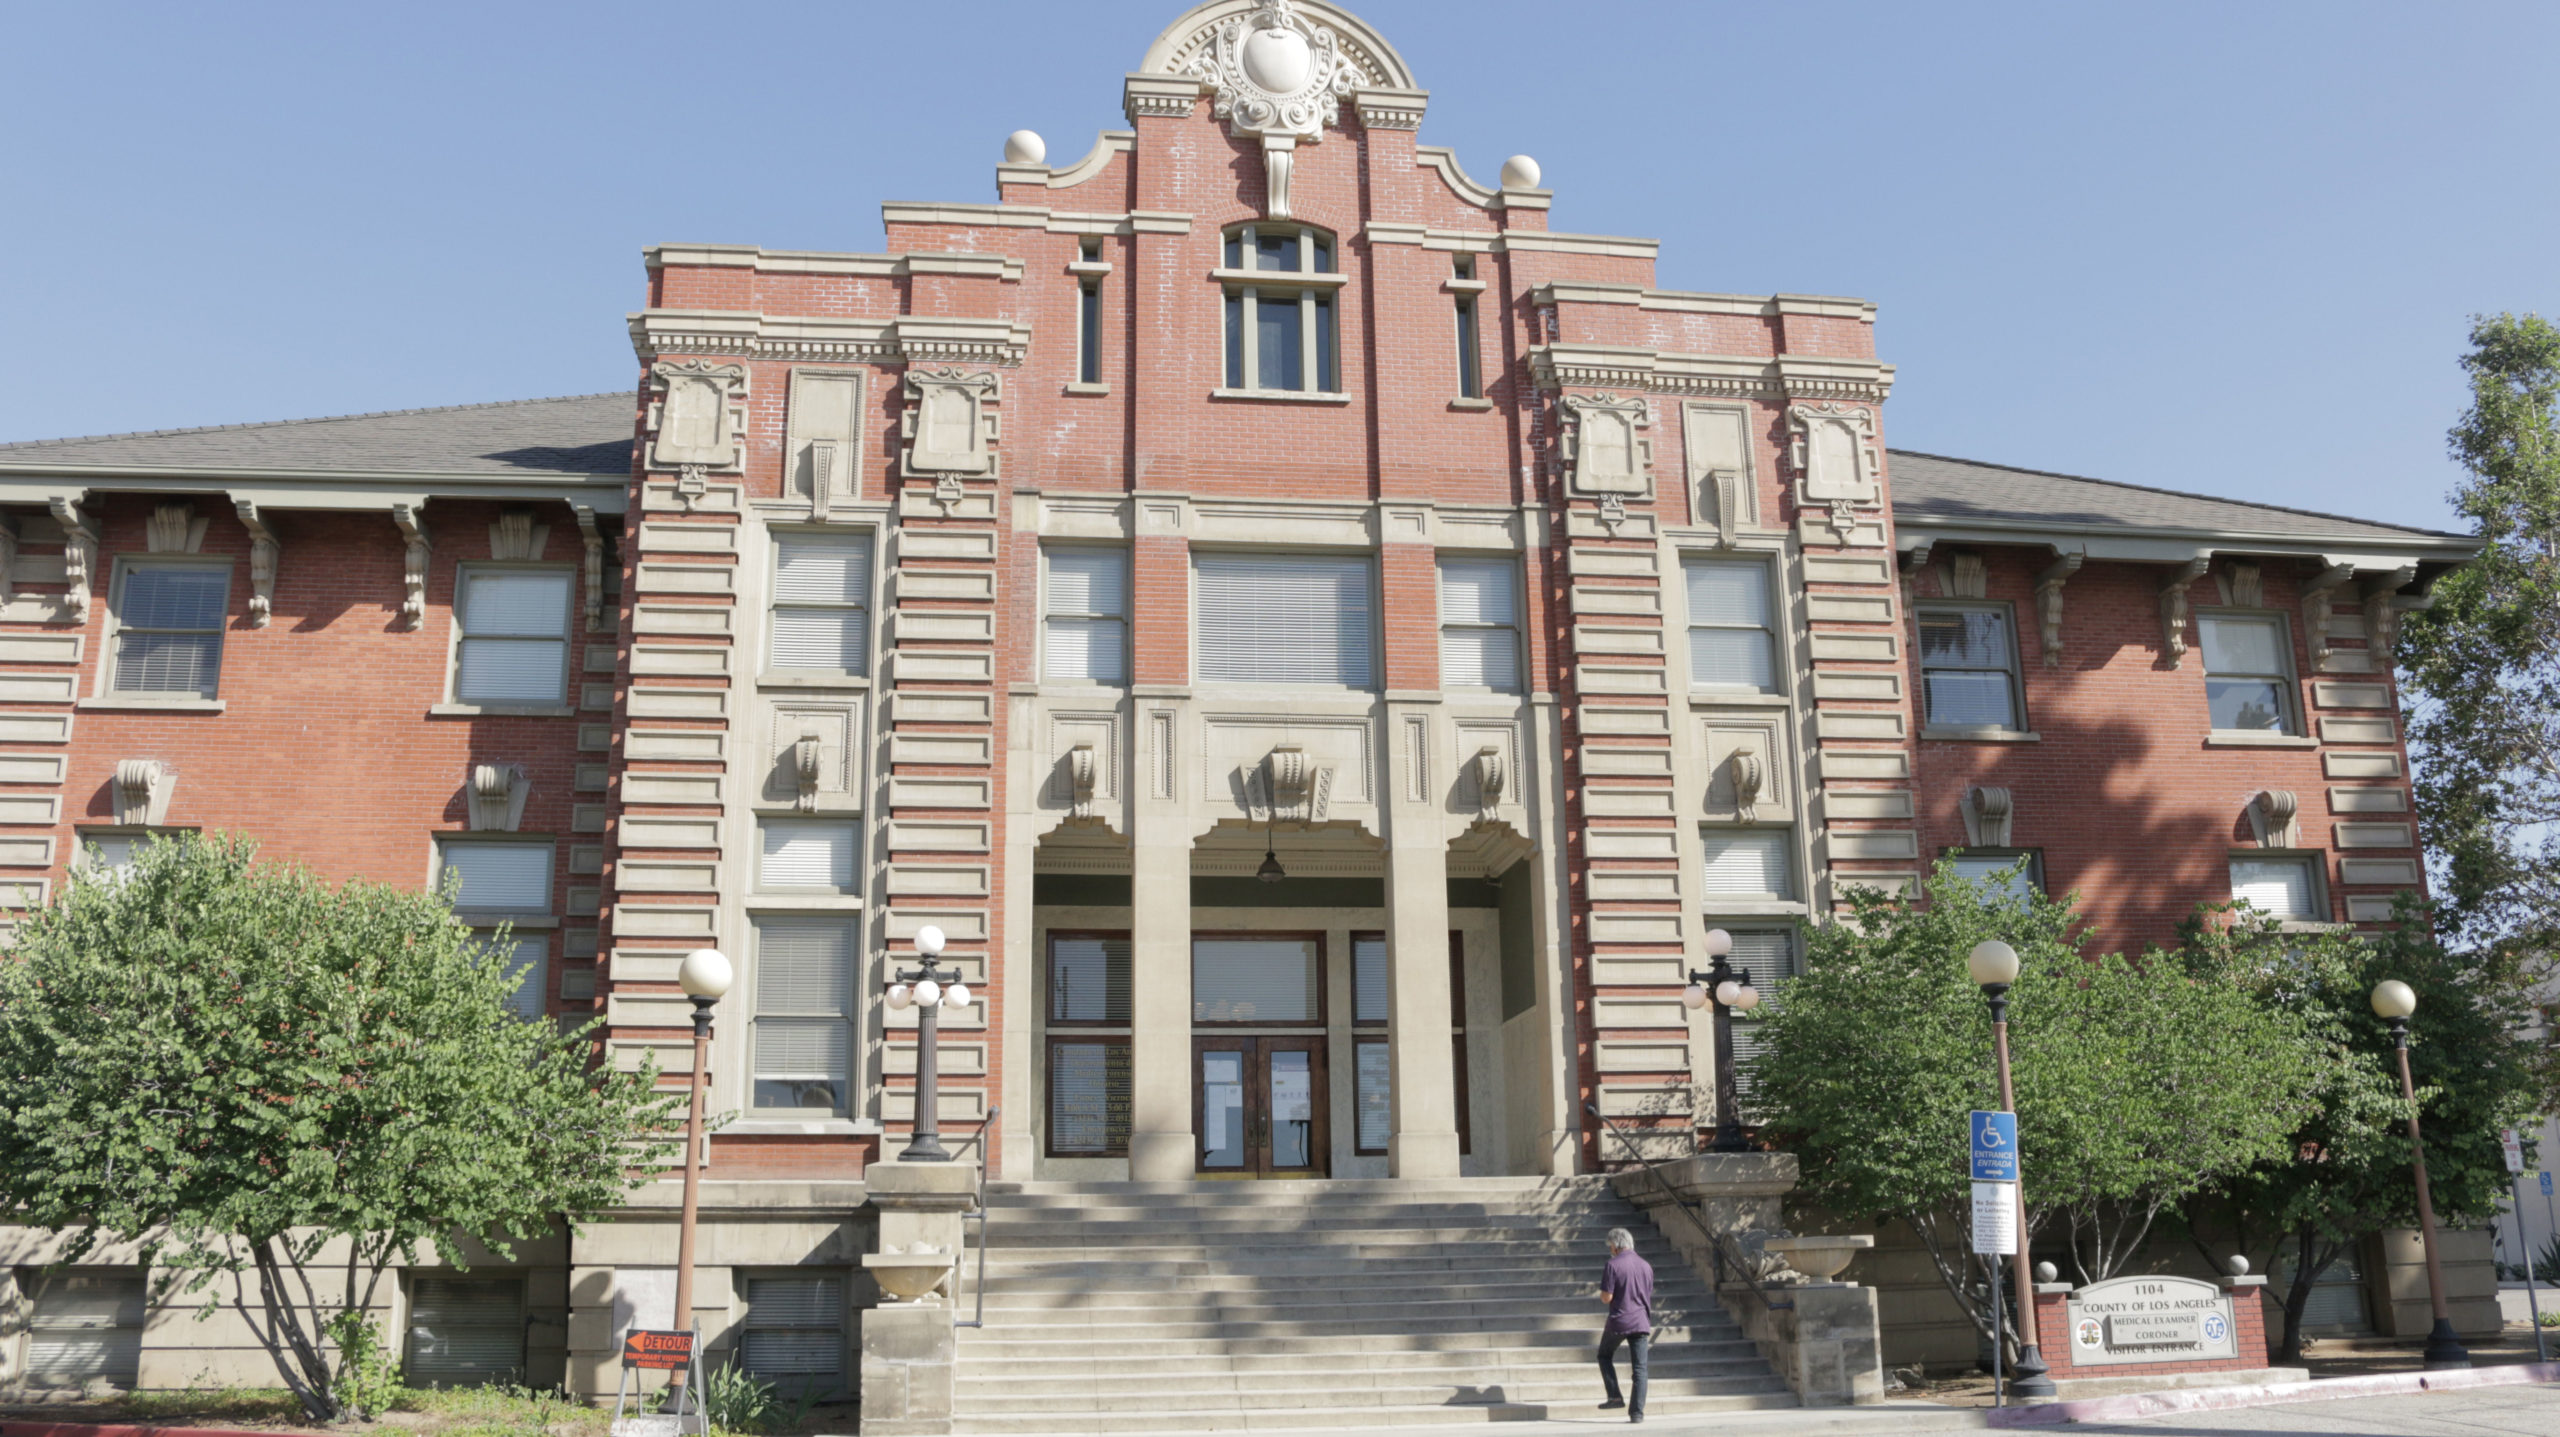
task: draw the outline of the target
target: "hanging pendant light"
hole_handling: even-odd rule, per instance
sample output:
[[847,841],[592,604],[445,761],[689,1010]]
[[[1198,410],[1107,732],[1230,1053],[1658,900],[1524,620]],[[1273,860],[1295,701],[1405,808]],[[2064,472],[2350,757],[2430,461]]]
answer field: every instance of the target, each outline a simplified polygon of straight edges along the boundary
[[1255,875],[1262,883],[1277,883],[1287,876],[1285,870],[1276,857],[1276,852],[1273,846],[1273,832],[1276,828],[1276,806],[1266,830],[1266,855]]

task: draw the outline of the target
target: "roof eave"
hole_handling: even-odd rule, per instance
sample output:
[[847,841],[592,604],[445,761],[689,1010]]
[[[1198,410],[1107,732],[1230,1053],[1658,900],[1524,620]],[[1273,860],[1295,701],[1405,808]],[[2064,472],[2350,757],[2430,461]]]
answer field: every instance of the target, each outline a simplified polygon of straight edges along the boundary
[[439,498],[535,502],[549,499],[583,505],[601,513],[627,513],[630,478],[627,474],[588,474],[559,471],[504,475],[441,471],[325,470],[260,467],[150,465],[97,465],[0,461],[0,502],[46,502],[55,498],[74,499],[96,488],[132,492],[219,493],[281,509],[381,509]]
[[2483,545],[2476,538],[2418,532],[2389,536],[2279,534],[2241,529],[2110,524],[2080,525],[2047,521],[1948,517],[1898,512],[1893,516],[1900,548],[1910,550],[1921,537],[1934,542],[2042,545],[2084,554],[2089,559],[2147,563],[2181,563],[2212,553],[2247,553],[2311,558],[2368,568],[2410,563],[2459,564],[2476,556]]

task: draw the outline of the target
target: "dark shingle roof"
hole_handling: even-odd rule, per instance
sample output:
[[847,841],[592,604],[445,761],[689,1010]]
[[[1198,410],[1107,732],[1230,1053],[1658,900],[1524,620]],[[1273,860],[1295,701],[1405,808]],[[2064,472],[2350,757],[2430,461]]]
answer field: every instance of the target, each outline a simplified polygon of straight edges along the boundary
[[1889,452],[1889,476],[1897,525],[1948,524],[2056,525],[2082,529],[2232,533],[2311,541],[2406,543],[2412,540],[2462,539],[2466,536],[2292,509],[1895,449]]
[[629,392],[385,412],[348,416],[0,444],[0,467],[56,464],[118,468],[409,473],[528,479],[629,474],[635,402]]

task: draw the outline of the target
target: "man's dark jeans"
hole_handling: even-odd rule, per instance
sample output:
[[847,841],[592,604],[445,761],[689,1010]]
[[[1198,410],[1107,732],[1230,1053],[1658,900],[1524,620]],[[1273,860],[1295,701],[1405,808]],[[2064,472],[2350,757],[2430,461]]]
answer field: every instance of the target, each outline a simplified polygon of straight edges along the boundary
[[1652,1333],[1609,1333],[1602,1336],[1598,1356],[1607,1400],[1613,1404],[1622,1400],[1614,1359],[1621,1341],[1627,1344],[1631,1357],[1632,1397],[1628,1407],[1631,1416],[1641,1416],[1645,1409],[1648,1386],[1648,1356]]

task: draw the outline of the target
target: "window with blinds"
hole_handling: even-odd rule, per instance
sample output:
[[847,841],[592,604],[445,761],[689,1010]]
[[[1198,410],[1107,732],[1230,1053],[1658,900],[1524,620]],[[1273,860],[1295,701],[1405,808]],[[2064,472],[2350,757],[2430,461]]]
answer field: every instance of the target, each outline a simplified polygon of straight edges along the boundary
[[568,569],[480,568],[466,566],[462,571],[460,599],[456,607],[458,633],[454,693],[457,701],[486,704],[556,705],[566,702],[572,577]]
[[1092,1038],[1054,1039],[1050,1044],[1048,1148],[1052,1156],[1126,1156],[1131,1122],[1131,1050],[1127,1038]]
[[1520,690],[1522,665],[1517,568],[1511,559],[1443,558],[1439,564],[1442,686],[1516,692]]
[[403,1371],[409,1385],[422,1388],[469,1386],[520,1380],[525,1366],[526,1338],[525,1285],[523,1279],[462,1279],[418,1277],[414,1281]]
[[2262,615],[2208,614],[2197,617],[2212,729],[2295,733],[2290,695],[2293,689],[2289,630],[2283,618]]
[[1791,830],[1784,829],[1706,830],[1702,843],[1704,854],[1703,891],[1708,897],[1768,901],[1794,900]]
[[848,1111],[853,1037],[853,980],[855,965],[851,924],[839,918],[773,916],[755,922],[756,963],[751,1061],[751,1107],[762,1110],[786,1110],[798,1113],[842,1114]]
[[1927,723],[1936,726],[2014,728],[2019,727],[2017,666],[2010,626],[2010,612],[2006,605],[1930,605],[1919,610],[1918,633]]
[[230,571],[229,566],[135,563],[123,569],[114,615],[116,628],[112,691],[120,693],[182,695],[211,699],[217,696]]
[[439,842],[439,884],[453,884],[452,903],[459,910],[549,915],[551,911],[553,845],[549,842],[531,842],[448,838]]
[[2024,903],[2044,891],[2039,854],[2031,851],[1972,849],[1954,856],[1951,861],[1955,874],[1974,883],[1987,899]]
[[[1377,933],[1351,934],[1353,1025],[1370,1033],[1354,1040],[1355,1152],[1376,1155],[1386,1152],[1392,1125],[1390,1040],[1374,1033],[1390,1025],[1389,950],[1385,935]],[[1449,933],[1450,992],[1453,1045],[1455,1116],[1462,1155],[1471,1151],[1469,1114],[1470,1080],[1466,1039],[1466,983],[1463,934],[1454,930]]]
[[2230,883],[2233,899],[2283,920],[2316,921],[2326,919],[2313,859],[2306,857],[2280,858],[2235,858],[2230,861]]
[[1193,944],[1195,1022],[1210,1024],[1307,1025],[1323,1022],[1319,973],[1321,941],[1313,937],[1255,936],[1195,937]]
[[96,877],[117,877],[131,871],[143,846],[150,842],[153,834],[124,832],[105,833],[83,831],[79,836],[80,850],[73,858],[73,866]]
[[1123,1024],[1130,1022],[1132,954],[1130,938],[1125,934],[1052,933],[1049,937],[1049,1021],[1054,1025]]
[[757,886],[765,890],[847,894],[856,892],[856,825],[848,821],[765,818],[758,821],[761,855]]
[[739,1344],[739,1364],[749,1373],[795,1395],[812,1390],[831,1391],[843,1387],[845,1336],[845,1283],[842,1274],[795,1274],[745,1277],[747,1308]]
[[770,622],[770,666],[775,669],[858,675],[867,673],[867,609],[870,585],[871,537],[868,533],[786,534],[776,535]]
[[1128,550],[1117,548],[1055,547],[1046,549],[1047,573],[1042,660],[1043,678],[1051,681],[1120,684],[1128,682]]
[[1688,616],[1692,687],[1775,693],[1779,690],[1769,566],[1758,559],[1690,558],[1683,563]]
[[[1765,995],[1802,972],[1799,935],[1792,929],[1728,929],[1733,942],[1730,965],[1749,973],[1752,984]],[[1759,1120],[1754,1098],[1754,1077],[1757,1059],[1763,1047],[1758,1018],[1736,1013],[1731,1024],[1739,1099],[1747,1122]]]
[[1390,1016],[1386,940],[1382,934],[1355,934],[1351,936],[1353,1022],[1355,1026],[1385,1026]]
[[126,1271],[71,1270],[36,1276],[26,1281],[35,1294],[27,1323],[27,1363],[23,1386],[41,1389],[80,1389],[95,1381],[126,1390],[136,1386],[147,1290],[142,1274]]
[[1391,1064],[1390,1044],[1385,1038],[1365,1038],[1355,1041],[1355,1152],[1366,1155],[1385,1154],[1392,1133]]
[[1203,683],[1296,684],[1370,688],[1377,684],[1372,564],[1367,558],[1296,554],[1200,554],[1195,558],[1198,673]]

